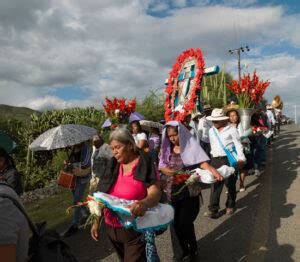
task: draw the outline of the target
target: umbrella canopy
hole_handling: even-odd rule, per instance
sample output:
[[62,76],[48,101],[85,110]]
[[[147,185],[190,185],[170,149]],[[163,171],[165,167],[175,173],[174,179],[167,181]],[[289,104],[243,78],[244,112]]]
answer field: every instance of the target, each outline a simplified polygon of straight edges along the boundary
[[143,115],[137,112],[133,112],[133,114],[132,112],[129,118],[129,123],[134,122],[132,121],[137,121],[144,120],[145,118]]
[[106,128],[111,126],[112,124],[110,118],[107,118],[103,124],[101,128]]
[[0,131],[0,147],[4,148],[9,154],[16,146],[16,143],[15,142],[6,132],[2,131]]
[[97,130],[83,125],[67,124],[69,125],[60,125],[47,131],[42,134],[30,144],[29,148],[33,151],[46,150],[50,150],[68,147],[69,146],[75,145],[90,139],[95,135],[97,135]]
[[149,131],[149,132],[151,131],[151,127],[153,128],[157,128],[161,134],[163,127],[164,126],[160,123],[148,120],[142,120],[141,119],[140,124],[143,130]]

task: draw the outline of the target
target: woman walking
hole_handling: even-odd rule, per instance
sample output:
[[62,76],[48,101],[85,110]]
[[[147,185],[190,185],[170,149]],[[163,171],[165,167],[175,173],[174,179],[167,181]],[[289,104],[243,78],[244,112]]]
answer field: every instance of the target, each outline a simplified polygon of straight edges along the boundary
[[[229,118],[229,122],[231,126],[237,129],[239,136],[241,140],[246,158],[247,158],[248,152],[250,152],[250,141],[248,137],[252,132],[251,129],[245,130],[240,122],[240,117],[238,111],[233,109],[229,110],[228,112],[227,110],[227,115]],[[244,192],[245,190],[245,178],[247,174],[247,169],[245,165],[243,168],[238,170],[239,171],[240,179],[240,192]],[[249,157],[246,162],[249,163],[250,159]]]
[[[138,149],[132,136],[128,129],[120,128],[112,132],[109,139],[113,154],[115,159],[111,168],[107,168],[105,174],[100,178],[99,191],[127,200],[138,200],[129,206],[131,213],[135,216],[143,216],[148,208],[156,206],[160,199],[161,194],[159,188],[158,174],[150,155],[142,150]],[[137,232],[132,229],[127,229],[123,227],[117,217],[109,209],[105,209],[104,213],[106,232],[114,247],[121,261],[128,262],[135,262],[146,261],[146,243],[143,238],[143,234]],[[91,232],[92,237],[96,242],[98,239],[98,235],[99,221],[96,221],[92,227]]]
[[[221,180],[224,178],[216,170],[207,163],[209,159],[194,137],[191,134],[182,124],[176,121],[171,121],[166,124],[163,131],[162,144],[159,168],[162,173],[168,177],[167,182],[167,192],[168,198],[175,211],[174,223],[171,227],[172,241],[175,261],[180,261],[189,257],[193,261],[197,261],[197,244],[194,226],[194,221],[199,213],[200,205],[199,196],[201,192],[201,188],[196,184],[188,188],[186,188],[179,194],[174,197],[174,193],[178,191],[179,188],[173,183],[176,172],[182,170],[193,169],[200,166],[203,169],[207,169],[215,176],[217,180]],[[181,253],[176,247],[176,243],[179,243]]]

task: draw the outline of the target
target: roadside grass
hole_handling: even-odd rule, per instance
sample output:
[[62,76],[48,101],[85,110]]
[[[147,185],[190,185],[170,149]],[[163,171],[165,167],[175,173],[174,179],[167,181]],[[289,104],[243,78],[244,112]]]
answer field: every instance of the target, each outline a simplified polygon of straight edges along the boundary
[[65,223],[71,219],[72,213],[67,216],[66,209],[72,205],[72,194],[68,189],[63,189],[63,191],[59,194],[42,199],[29,204],[25,204],[25,208],[29,216],[34,223],[39,223],[47,220],[47,228],[55,228],[61,224]]

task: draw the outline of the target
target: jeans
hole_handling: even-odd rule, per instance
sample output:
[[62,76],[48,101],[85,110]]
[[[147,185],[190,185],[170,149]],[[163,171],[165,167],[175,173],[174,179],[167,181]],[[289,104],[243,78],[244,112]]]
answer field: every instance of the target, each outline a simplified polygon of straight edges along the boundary
[[[236,195],[236,185],[237,175],[235,174],[233,175],[232,175],[228,178],[222,181],[218,181],[212,184],[211,187],[210,203],[208,207],[210,211],[214,212],[218,212],[220,208],[219,203],[224,184],[225,184],[228,189],[227,199],[226,204],[226,208],[233,208],[235,207]],[[228,157],[223,157],[219,158],[212,158],[211,163],[212,166],[216,169],[222,166],[223,165],[229,165],[227,158]]]
[[[87,183],[81,183],[80,179],[77,178],[76,181],[76,185],[74,190],[72,190],[73,196],[73,203],[75,206],[78,202],[82,202],[85,190]],[[71,224],[77,226],[78,226],[82,215],[87,215],[88,213],[85,207],[78,207],[80,208],[75,208]]]
[[262,134],[258,136],[255,136],[252,142],[253,156],[254,168],[256,169],[260,169],[262,166],[262,162],[265,162],[266,160],[266,148],[267,140]]

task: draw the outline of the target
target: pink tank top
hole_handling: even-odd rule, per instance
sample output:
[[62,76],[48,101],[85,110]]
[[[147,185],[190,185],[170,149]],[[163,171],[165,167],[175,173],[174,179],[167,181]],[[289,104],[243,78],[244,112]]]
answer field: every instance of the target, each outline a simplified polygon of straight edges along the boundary
[[[124,175],[123,172],[123,166],[124,165],[120,164],[118,177],[117,180],[108,193],[111,195],[128,200],[141,200],[145,198],[147,194],[147,189],[143,182],[134,179],[134,173],[137,167],[137,161],[136,163],[133,167],[130,173]],[[105,223],[113,227],[122,227],[117,218],[109,209],[105,209],[104,211]]]

